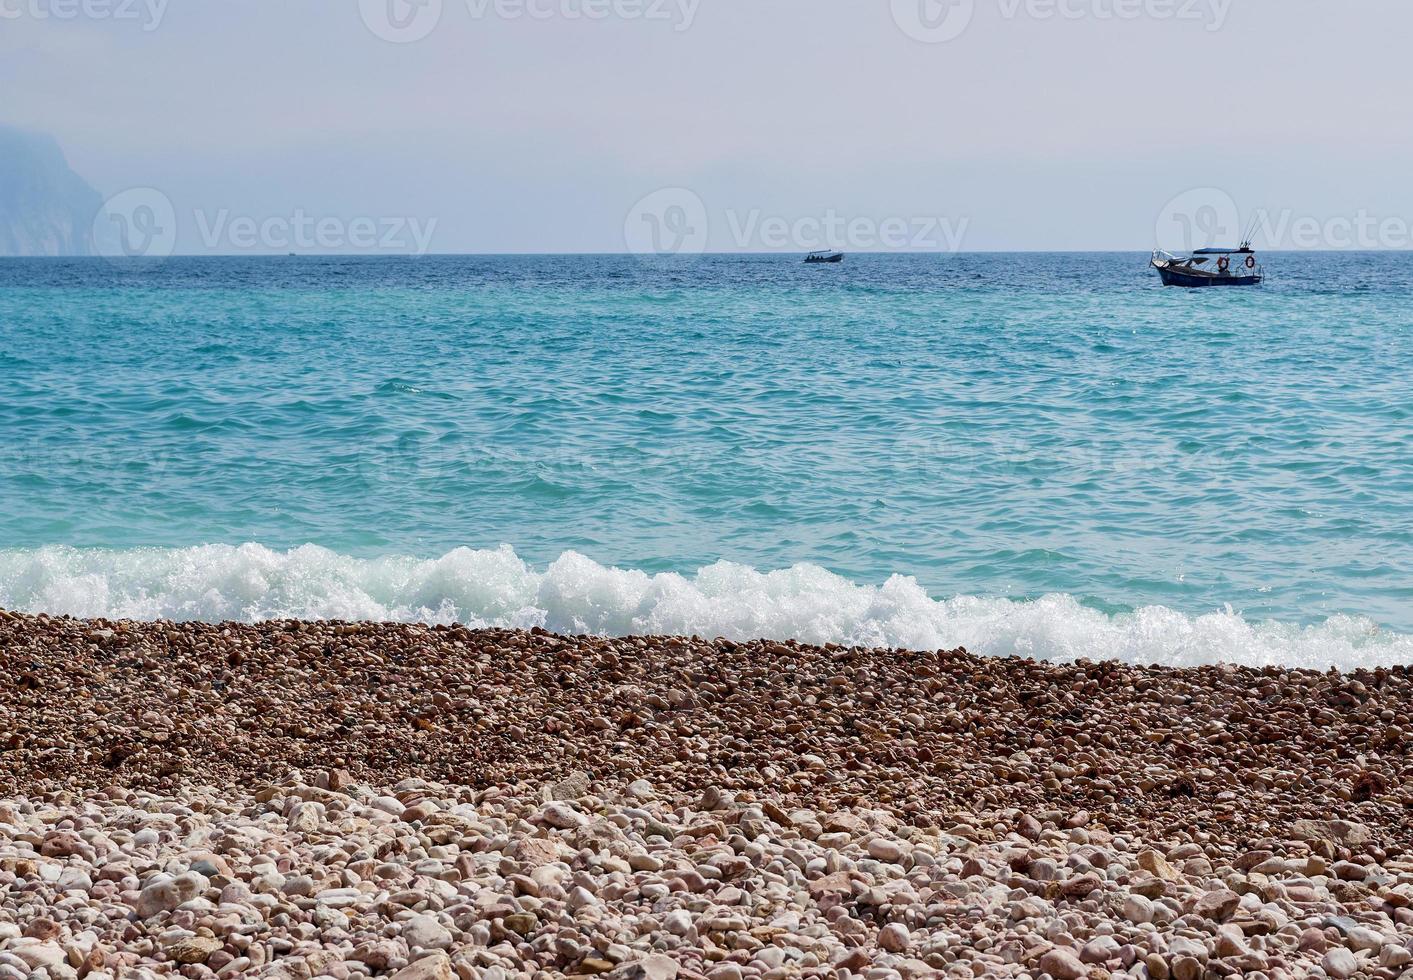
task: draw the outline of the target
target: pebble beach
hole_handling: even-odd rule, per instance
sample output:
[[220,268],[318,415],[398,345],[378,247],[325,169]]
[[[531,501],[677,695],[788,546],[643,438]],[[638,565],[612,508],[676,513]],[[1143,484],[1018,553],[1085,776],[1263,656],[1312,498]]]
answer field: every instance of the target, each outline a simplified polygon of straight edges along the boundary
[[1399,977],[1413,966],[1413,789],[1408,768],[1413,682],[1401,666],[1345,674],[1230,666],[1175,670],[1101,662],[1050,664],[965,653],[655,637],[609,639],[438,626],[313,622],[226,624],[127,622],[0,614],[0,978],[237,977],[760,977]]

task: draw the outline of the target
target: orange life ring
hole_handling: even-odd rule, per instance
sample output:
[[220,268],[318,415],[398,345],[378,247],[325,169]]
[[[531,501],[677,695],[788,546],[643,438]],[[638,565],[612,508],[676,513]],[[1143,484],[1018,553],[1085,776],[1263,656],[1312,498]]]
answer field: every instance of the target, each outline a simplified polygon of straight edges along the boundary
[[1255,270],[1257,262],[1253,254],[1247,257],[1245,265],[1249,269]]
[[1230,266],[1230,259],[1226,256],[1222,256],[1218,262],[1218,267],[1220,271],[1225,272],[1229,270]]

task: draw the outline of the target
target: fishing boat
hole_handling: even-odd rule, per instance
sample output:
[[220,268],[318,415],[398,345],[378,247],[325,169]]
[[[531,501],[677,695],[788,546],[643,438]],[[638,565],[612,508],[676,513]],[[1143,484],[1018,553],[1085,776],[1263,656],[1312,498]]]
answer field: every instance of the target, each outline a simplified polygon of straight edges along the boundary
[[1217,248],[1201,248],[1183,257],[1158,249],[1152,254],[1151,266],[1157,269],[1164,285],[1191,288],[1215,286],[1247,286],[1258,285],[1264,281],[1264,272],[1248,239],[1237,249]]
[[808,264],[833,263],[841,263],[844,258],[844,253],[839,251],[823,250],[808,253],[804,261]]

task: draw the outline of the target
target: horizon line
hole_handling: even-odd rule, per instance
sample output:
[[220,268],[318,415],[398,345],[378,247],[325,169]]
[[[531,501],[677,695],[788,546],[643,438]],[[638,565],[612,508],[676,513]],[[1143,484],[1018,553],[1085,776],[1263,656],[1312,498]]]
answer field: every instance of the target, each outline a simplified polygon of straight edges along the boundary
[[[681,255],[610,251],[467,251],[463,252],[327,251],[283,252],[277,251],[173,253],[165,256],[108,256],[99,254],[41,255],[0,255],[0,261],[50,261],[91,259],[118,263],[127,262],[158,263],[172,259],[278,258],[395,258],[410,259],[433,258],[552,257],[619,257],[658,261],[737,257],[786,258],[809,254],[812,250],[792,251],[746,251],[704,252]],[[867,250],[827,249],[854,256],[926,256],[949,257],[979,255],[1151,254],[1152,248],[1089,248],[1055,249],[997,248],[993,249],[935,250]],[[1413,248],[1365,249],[1281,249],[1256,247],[1253,251],[1288,255],[1413,255]]]

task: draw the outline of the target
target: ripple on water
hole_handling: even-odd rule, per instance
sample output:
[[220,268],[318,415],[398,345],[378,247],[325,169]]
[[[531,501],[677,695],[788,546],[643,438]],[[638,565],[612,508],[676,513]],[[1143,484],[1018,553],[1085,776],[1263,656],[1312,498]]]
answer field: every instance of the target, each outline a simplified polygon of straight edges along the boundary
[[1251,621],[1319,627],[1347,613],[1413,633],[1406,569],[1413,567],[1413,472],[1407,379],[1413,366],[1413,260],[1403,256],[1345,258],[1359,288],[1331,290],[1316,273],[1332,260],[1279,255],[1270,287],[1237,296],[1195,296],[1157,289],[1137,256],[858,256],[826,276],[783,257],[704,258],[682,270],[615,258],[428,259],[422,262],[175,260],[147,273],[117,276],[103,263],[0,264],[0,546],[23,554],[54,544],[130,549],[257,541],[283,551],[314,540],[340,556],[441,555],[508,542],[540,570],[574,549],[646,573],[689,571],[720,557],[757,569],[832,568],[867,589],[907,572],[932,599],[1018,600],[1018,610],[1052,595],[1080,597],[1074,618],[1109,636],[1109,621],[1084,618],[1099,606],[1112,618],[1150,607],[1174,610],[1173,629],[1231,605]]

